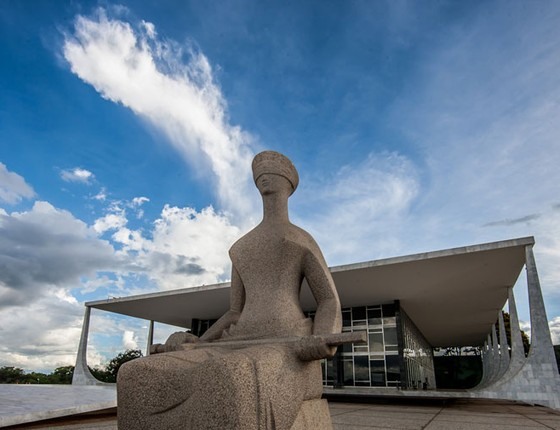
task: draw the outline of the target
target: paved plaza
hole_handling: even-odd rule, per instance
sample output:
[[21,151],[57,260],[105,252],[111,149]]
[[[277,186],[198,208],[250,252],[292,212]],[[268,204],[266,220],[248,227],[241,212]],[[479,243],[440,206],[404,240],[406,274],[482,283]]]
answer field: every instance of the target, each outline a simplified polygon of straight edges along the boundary
[[458,400],[453,400],[429,402],[423,400],[409,401],[405,403],[395,402],[371,403],[367,404],[330,402],[330,408],[335,430],[400,429],[421,430],[499,430],[546,429],[560,429],[560,413],[548,408],[528,405],[506,401],[477,400],[472,399]]
[[[548,408],[507,401],[468,399],[398,399],[373,399],[366,403],[343,401],[330,401],[329,406],[335,430],[401,429],[452,430],[509,430],[560,429],[560,412]],[[54,419],[3,428],[10,429],[93,430],[117,430],[115,407],[97,412]]]

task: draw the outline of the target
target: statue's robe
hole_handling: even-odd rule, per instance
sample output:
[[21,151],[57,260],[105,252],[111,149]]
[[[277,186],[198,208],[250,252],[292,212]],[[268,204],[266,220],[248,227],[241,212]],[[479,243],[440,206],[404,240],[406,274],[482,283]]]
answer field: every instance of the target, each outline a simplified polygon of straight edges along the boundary
[[[268,243],[255,243],[250,233],[239,240],[230,251],[233,265],[243,281],[246,295],[245,310],[249,301],[264,294],[268,296],[270,309],[264,309],[257,315],[246,315],[224,332],[223,339],[229,341],[240,340],[240,347],[202,347],[153,355],[126,363],[118,373],[118,385],[119,429],[167,429],[290,430],[304,400],[320,399],[322,392],[321,361],[302,361],[297,356],[296,345],[277,343],[243,346],[244,340],[305,336],[312,335],[312,321],[304,316],[300,308],[295,312],[295,299],[299,308],[299,291],[304,275],[304,262],[310,259],[320,264],[322,270],[328,270],[316,245],[309,235],[295,226],[290,226],[289,231]],[[268,280],[279,288],[285,288],[290,291],[256,291],[260,283]],[[284,261],[282,267],[273,267],[274,261]]]

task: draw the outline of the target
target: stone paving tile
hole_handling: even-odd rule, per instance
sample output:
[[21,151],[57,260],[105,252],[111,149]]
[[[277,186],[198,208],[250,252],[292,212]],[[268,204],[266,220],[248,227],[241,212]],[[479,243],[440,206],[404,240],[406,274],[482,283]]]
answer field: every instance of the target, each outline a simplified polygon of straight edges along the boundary
[[556,420],[560,421],[560,414],[553,410],[550,411],[552,412],[535,414],[531,413],[524,413],[520,414],[528,418],[535,419],[539,419]]
[[546,427],[537,423],[533,426],[521,426],[498,424],[490,424],[478,423],[474,424],[469,422],[458,422],[438,421],[434,420],[429,425],[424,428],[424,430],[520,430],[524,428],[527,428],[531,430],[542,429],[549,429]]
[[556,415],[560,416],[560,411],[558,411],[540,406],[535,406],[519,404],[513,404],[507,407],[512,411],[525,415],[540,415],[544,414],[549,415]]
[[337,425],[338,424],[333,424],[333,429],[336,430],[370,430],[368,429],[377,430],[394,430],[394,427],[385,427],[354,425],[341,424]]
[[419,419],[410,419],[402,417],[401,418],[391,417],[384,417],[372,414],[366,415],[358,415],[350,413],[348,414],[332,417],[333,424],[349,426],[367,426],[375,428],[382,427],[407,430],[420,430],[428,423],[431,418]]
[[334,409],[330,409],[331,418],[332,417],[347,414],[351,413],[355,413],[359,411],[358,409],[354,410],[347,409],[341,410]]
[[539,419],[538,419],[536,421],[552,429],[559,430],[560,430],[560,420]]
[[[345,403],[333,402],[329,403],[334,430],[483,430],[519,430],[560,429],[560,412],[550,409],[508,402],[484,401],[454,401],[440,406],[417,404],[403,404]],[[16,427],[18,430],[24,428],[31,430],[47,429],[56,430],[117,430],[116,415],[102,415],[104,416],[74,417],[55,421]]]
[[509,415],[505,416],[501,414],[494,414],[493,416],[476,414],[462,415],[457,415],[446,413],[448,414],[439,414],[433,421],[458,422],[467,422],[472,425],[477,424],[497,424],[517,426],[530,427],[540,426],[540,424],[533,420],[518,415],[514,416]]
[[437,413],[442,409],[442,405],[436,406],[418,406],[402,405],[396,404],[398,405],[366,405],[366,407],[377,410],[396,411],[408,413]]
[[329,410],[346,411],[358,410],[362,410],[369,409],[369,405],[362,404],[358,403],[335,403],[329,402]]
[[[389,411],[387,410],[359,409],[351,412],[347,412],[347,415],[358,416],[366,416],[371,417],[371,416],[387,418],[404,418],[412,420],[425,421],[427,422],[435,416],[437,412],[422,413],[418,412],[410,412],[403,410],[397,410],[397,409]],[[332,413],[331,411],[331,416],[335,416]]]
[[498,416],[511,419],[512,418],[517,418],[524,415],[508,412],[482,412],[474,411],[452,410],[445,409],[441,411],[440,416],[443,417],[447,416],[462,417],[472,416],[475,415],[481,417],[486,417],[490,418]]

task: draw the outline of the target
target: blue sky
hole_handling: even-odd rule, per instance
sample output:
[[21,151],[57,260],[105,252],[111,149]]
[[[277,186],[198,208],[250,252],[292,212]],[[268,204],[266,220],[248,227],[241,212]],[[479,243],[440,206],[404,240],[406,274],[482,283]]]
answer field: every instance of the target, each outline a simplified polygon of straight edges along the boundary
[[[312,2],[76,1],[5,1],[0,5],[0,364],[30,369],[48,369],[73,362],[80,332],[84,301],[223,281],[229,279],[228,247],[260,219],[259,197],[251,182],[249,162],[261,149],[273,149],[289,155],[300,171],[300,187],[289,203],[293,221],[315,235],[330,265],[335,265],[531,235],[536,237],[535,251],[555,343],[560,342],[560,145],[560,5],[556,2],[430,2],[384,1]],[[127,347],[145,345],[145,323],[93,313],[90,361],[99,364]],[[523,320],[528,320],[523,280],[516,289]]]

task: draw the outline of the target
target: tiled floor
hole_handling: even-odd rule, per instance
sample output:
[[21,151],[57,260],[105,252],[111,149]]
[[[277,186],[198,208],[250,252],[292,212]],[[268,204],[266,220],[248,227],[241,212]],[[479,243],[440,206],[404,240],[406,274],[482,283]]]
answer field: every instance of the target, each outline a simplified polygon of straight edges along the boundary
[[[425,402],[406,401],[408,402],[352,403],[330,402],[329,405],[335,430],[372,430],[395,429],[456,430],[511,430],[560,429],[560,412],[546,408],[504,401],[470,400],[460,400]],[[110,414],[45,422],[15,428],[62,430],[117,430],[115,413]]]
[[387,404],[330,403],[331,414],[335,430],[399,429],[452,430],[505,430],[560,429],[560,412],[546,408],[504,401],[470,400],[454,400],[430,405],[425,403],[416,405],[412,402]]

